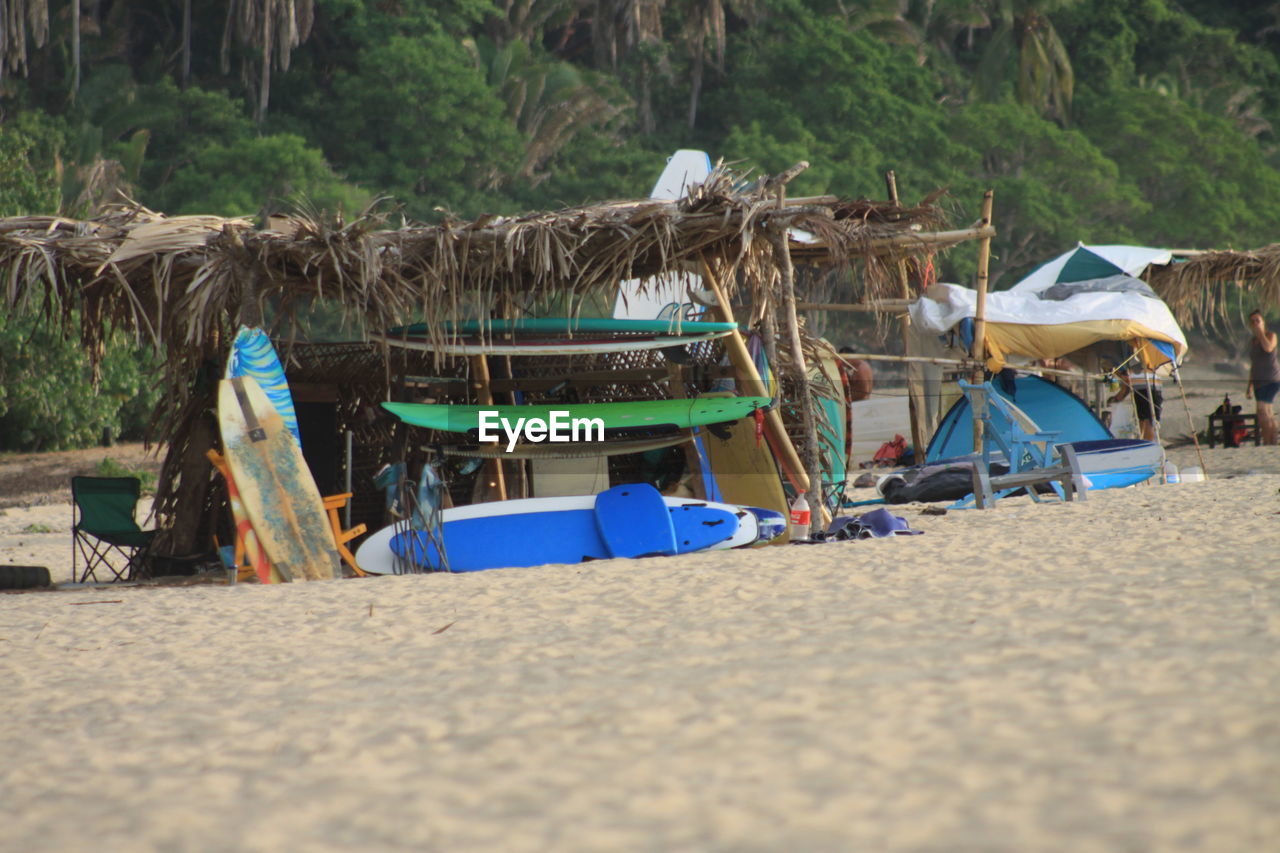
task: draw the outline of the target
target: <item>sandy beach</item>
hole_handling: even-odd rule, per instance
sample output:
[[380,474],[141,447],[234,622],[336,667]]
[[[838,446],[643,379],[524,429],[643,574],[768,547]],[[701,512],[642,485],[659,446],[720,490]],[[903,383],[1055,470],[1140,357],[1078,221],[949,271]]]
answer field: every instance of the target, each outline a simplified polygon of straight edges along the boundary
[[[1280,451],[1253,447],[1205,451],[1210,482],[1098,492],[1069,505],[1008,498],[994,510],[925,515],[921,504],[894,508],[924,536],[471,574],[408,576],[277,586],[116,587],[0,595],[0,803],[3,851],[142,850],[884,850],[1261,851],[1280,842]],[[68,506],[10,504],[0,516],[0,562],[47,558],[66,579]],[[1195,464],[1193,448],[1171,451],[1179,465]],[[21,533],[38,522],[55,532]]]

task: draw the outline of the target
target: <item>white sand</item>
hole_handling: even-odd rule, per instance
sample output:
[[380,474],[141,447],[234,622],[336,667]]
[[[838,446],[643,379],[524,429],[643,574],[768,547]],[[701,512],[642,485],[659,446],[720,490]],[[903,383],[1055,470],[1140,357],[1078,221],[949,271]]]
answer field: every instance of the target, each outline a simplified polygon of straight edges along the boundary
[[[898,508],[924,536],[452,576],[396,577],[274,587],[113,588],[0,596],[0,849],[9,850],[877,850],[1276,850],[1280,844],[1280,450],[1248,448],[1229,452],[1233,465],[1272,473],[1091,494],[1087,503],[1038,505],[1012,498],[992,510],[923,517],[917,505]],[[5,559],[25,516],[8,510],[0,534]]]

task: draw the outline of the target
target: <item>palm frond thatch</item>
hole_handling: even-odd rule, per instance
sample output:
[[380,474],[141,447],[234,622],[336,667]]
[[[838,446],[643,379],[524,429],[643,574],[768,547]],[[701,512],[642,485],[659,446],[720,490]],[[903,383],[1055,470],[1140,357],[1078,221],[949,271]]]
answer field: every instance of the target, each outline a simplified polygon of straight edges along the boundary
[[1280,242],[1248,251],[1216,251],[1200,253],[1184,261],[1150,269],[1147,277],[1153,289],[1170,307],[1179,322],[1189,326],[1212,328],[1225,325],[1229,319],[1226,312],[1237,301],[1227,297],[1231,294],[1249,295],[1254,303],[1249,308],[1256,307],[1265,310],[1280,308]]

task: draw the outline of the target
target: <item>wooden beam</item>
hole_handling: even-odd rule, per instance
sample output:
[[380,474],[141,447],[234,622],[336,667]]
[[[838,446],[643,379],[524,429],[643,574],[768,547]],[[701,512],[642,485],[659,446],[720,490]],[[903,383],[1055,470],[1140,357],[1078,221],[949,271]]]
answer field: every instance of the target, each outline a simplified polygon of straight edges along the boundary
[[[974,321],[974,338],[972,354],[975,361],[985,363],[986,358],[985,339],[986,322],[985,310],[989,276],[989,265],[991,236],[985,236],[980,241],[977,268],[977,300]],[[989,228],[992,220],[993,191],[989,189],[983,195],[981,225]],[[982,452],[983,440],[983,424],[979,417],[975,406],[973,430],[974,453]],[[971,378],[974,383],[982,382],[983,370],[976,367]]]
[[823,530],[830,516],[825,504],[822,488],[820,453],[812,395],[798,322],[795,294],[794,272],[787,246],[785,230],[777,229],[766,232],[779,260],[782,276],[783,318],[791,354],[792,378],[800,406],[805,445],[804,452],[805,469],[808,476],[811,512],[816,512],[823,521]]
[[914,300],[908,299],[886,299],[868,303],[829,303],[797,302],[797,310],[812,310],[857,313],[901,313],[907,311]]
[[[923,402],[923,394],[918,382],[912,381],[910,369],[907,380],[909,421],[913,445],[916,453],[925,445],[919,415]],[[909,302],[911,297],[905,260],[898,259],[897,269],[901,299]],[[904,354],[909,350],[910,324],[910,314],[904,313],[900,316],[902,342]],[[891,170],[886,173],[886,183],[890,200],[895,204],[899,204],[899,198],[895,172]]]
[[[971,359],[954,359],[942,357],[902,356],[886,354],[864,353],[834,353],[838,359],[846,360],[850,359],[940,365],[972,370],[975,366],[981,368],[981,363]],[[1040,367],[1029,367],[1013,366],[1014,370],[1028,374],[1056,375],[1076,379],[1082,378],[1096,380],[1108,380],[1107,374],[1094,374]]]
[[[478,405],[494,406],[487,356],[479,355],[470,358]],[[497,495],[497,500],[503,501],[507,499],[504,474],[501,459],[492,459],[485,462],[485,476],[487,480],[488,490]]]
[[[772,408],[765,414],[765,428],[787,476],[798,489],[809,489],[809,481],[807,473],[787,433],[776,408]],[[758,372],[740,331],[735,330],[725,337],[727,355],[737,372],[738,383],[747,396],[771,397]],[[701,259],[703,280],[716,297],[715,309],[723,322],[735,322],[728,298],[704,255]]]
[[[995,229],[989,225],[984,224],[976,227],[942,232],[912,232],[868,240],[865,246],[865,253],[871,255],[880,255],[906,248],[918,249],[933,248],[943,248],[974,239],[988,239],[996,234]],[[790,246],[792,257],[824,256],[831,252],[824,243],[801,243],[791,242]]]

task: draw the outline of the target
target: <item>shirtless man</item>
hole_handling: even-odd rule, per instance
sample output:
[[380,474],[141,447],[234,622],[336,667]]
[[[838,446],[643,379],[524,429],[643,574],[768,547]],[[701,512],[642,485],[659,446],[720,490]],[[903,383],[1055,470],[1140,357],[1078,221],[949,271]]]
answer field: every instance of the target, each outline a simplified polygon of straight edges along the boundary
[[1250,378],[1246,390],[1246,398],[1253,397],[1257,401],[1256,420],[1261,442],[1266,445],[1277,445],[1277,425],[1271,405],[1280,389],[1280,363],[1277,359],[1277,334],[1267,330],[1265,321],[1260,311],[1255,310],[1249,316],[1248,321],[1252,336],[1250,343]]

